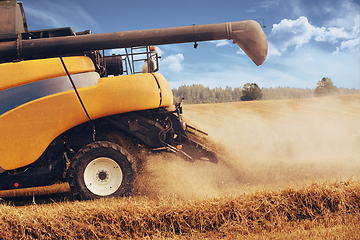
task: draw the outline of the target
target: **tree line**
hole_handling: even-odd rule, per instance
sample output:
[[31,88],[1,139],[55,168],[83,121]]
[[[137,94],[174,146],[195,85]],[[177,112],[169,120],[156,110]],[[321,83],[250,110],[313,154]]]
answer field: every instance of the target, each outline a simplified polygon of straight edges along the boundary
[[261,100],[290,99],[307,98],[339,94],[360,94],[360,90],[356,89],[339,88],[335,87],[329,78],[324,78],[318,82],[316,89],[312,89],[308,88],[304,89],[300,88],[280,87],[272,88],[261,88],[255,83],[247,83],[242,87],[233,88],[229,87],[224,88],[215,88],[211,89],[200,84],[187,85],[183,85],[178,88],[173,88],[174,101],[179,102],[181,98],[184,98],[185,103],[189,104],[210,103],[235,102],[238,101]]

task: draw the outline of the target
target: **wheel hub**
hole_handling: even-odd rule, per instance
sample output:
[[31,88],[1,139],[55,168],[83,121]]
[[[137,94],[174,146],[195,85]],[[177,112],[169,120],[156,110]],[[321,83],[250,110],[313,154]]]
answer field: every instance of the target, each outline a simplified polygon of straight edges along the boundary
[[123,176],[122,171],[118,163],[112,159],[107,157],[100,157],[93,160],[89,163],[85,169],[84,174],[84,180],[85,184],[89,191],[97,195],[102,196],[106,196],[110,195],[119,189],[122,182]]
[[104,169],[100,169],[102,170],[98,170],[98,172],[96,176],[96,180],[102,182],[106,182],[109,178],[109,176],[110,172]]

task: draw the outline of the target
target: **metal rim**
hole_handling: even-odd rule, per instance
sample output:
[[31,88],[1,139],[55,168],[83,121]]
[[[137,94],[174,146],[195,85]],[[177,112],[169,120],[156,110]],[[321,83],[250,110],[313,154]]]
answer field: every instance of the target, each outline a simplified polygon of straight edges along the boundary
[[110,158],[106,157],[100,157],[93,160],[89,163],[85,169],[84,174],[84,180],[85,184],[89,191],[96,195],[103,196],[111,195],[118,190],[122,182],[123,178],[123,174],[121,168],[117,162]]

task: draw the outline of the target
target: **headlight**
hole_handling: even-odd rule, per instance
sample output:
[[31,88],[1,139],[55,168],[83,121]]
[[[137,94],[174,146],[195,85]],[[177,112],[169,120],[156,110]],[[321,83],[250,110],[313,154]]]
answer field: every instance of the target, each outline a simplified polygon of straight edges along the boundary
[[186,121],[182,121],[181,119],[180,124],[181,128],[185,131],[186,131],[187,126],[185,122]]

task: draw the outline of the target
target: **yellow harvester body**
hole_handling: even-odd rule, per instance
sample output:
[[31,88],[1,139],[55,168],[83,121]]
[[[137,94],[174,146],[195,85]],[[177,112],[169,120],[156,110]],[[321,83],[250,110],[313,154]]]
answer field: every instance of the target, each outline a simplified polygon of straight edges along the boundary
[[[59,58],[48,58],[50,59],[33,60],[0,64],[0,72],[4,73],[0,82],[0,100],[8,102],[1,108],[0,123],[0,150],[1,154],[0,167],[6,170],[16,169],[30,164],[36,161],[55,138],[69,129],[89,120],[78,98]],[[95,119],[121,113],[172,106],[173,98],[171,89],[165,78],[159,73],[150,73],[100,78],[99,74],[95,72],[93,62],[87,57],[63,57],[67,69],[76,86],[78,92],[91,119]]]

